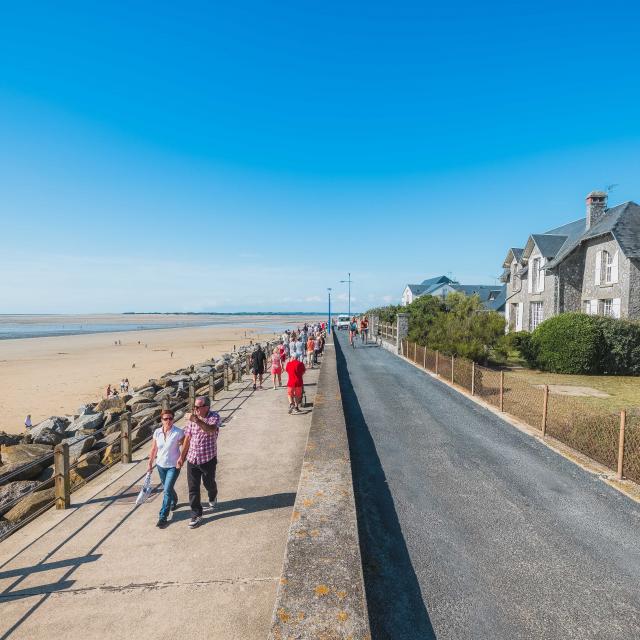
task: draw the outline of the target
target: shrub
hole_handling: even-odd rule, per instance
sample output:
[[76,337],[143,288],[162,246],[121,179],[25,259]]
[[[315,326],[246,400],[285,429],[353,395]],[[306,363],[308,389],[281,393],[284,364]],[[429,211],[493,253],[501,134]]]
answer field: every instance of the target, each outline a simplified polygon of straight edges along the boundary
[[602,356],[599,368],[600,373],[615,375],[640,375],[640,323],[606,317],[597,317],[598,322],[603,338]]
[[533,332],[526,347],[532,360],[532,364],[546,371],[561,373],[582,374],[598,373],[603,352],[604,339],[599,317],[578,313],[565,313],[551,318],[541,323]]

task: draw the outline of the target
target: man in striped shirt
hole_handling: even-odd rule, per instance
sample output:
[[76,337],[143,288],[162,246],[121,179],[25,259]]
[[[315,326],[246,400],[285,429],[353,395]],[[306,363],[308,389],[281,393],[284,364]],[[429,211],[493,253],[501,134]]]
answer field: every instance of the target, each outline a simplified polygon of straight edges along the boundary
[[201,523],[203,511],[200,494],[200,486],[201,480],[207,490],[210,510],[215,509],[217,498],[217,486],[215,478],[217,462],[217,441],[221,419],[218,413],[210,410],[210,400],[206,397],[199,397],[195,400],[193,412],[185,415],[186,421],[184,429],[185,442],[183,446],[183,457],[186,452],[189,498],[192,514],[188,527],[195,528]]

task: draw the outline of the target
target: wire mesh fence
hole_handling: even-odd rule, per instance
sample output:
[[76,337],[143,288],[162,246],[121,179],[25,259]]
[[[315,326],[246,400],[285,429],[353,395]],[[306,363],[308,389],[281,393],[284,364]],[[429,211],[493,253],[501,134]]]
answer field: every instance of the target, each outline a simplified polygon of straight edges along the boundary
[[[597,409],[583,399],[546,391],[544,385],[533,385],[518,378],[509,372],[503,372],[476,364],[464,358],[453,358],[448,354],[434,351],[403,339],[402,352],[409,360],[451,382],[536,429],[542,431],[544,425],[547,434],[562,442],[613,470],[617,470],[621,435],[621,414]],[[623,441],[623,476],[640,483],[640,413],[637,411],[627,415]]]
[[640,415],[627,415],[625,430],[623,468],[623,476],[640,483]]
[[518,379],[514,376],[506,372],[504,376],[503,403],[504,411],[516,417],[531,426],[542,431],[544,396],[544,386],[535,386]]

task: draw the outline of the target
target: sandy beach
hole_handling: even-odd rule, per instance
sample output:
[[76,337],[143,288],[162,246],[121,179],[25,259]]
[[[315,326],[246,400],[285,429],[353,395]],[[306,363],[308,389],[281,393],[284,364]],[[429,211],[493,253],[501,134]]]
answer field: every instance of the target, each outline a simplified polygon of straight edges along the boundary
[[[34,424],[53,415],[66,415],[75,413],[81,404],[96,401],[103,397],[108,384],[119,384],[120,379],[127,377],[133,387],[153,377],[231,351],[235,346],[274,336],[274,326],[286,325],[295,328],[314,316],[245,316],[234,320],[243,326],[218,325],[214,326],[128,331],[79,335],[4,340],[0,341],[0,429],[12,433],[24,432],[24,418],[30,413]],[[157,316],[137,316],[136,320],[139,324],[160,322]],[[194,323],[203,319],[194,318]]]

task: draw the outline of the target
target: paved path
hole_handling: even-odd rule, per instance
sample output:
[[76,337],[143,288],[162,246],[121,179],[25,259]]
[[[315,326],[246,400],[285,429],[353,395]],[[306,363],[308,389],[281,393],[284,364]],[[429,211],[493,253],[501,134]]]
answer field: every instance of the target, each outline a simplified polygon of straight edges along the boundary
[[[139,484],[145,473],[148,446],[134,453],[135,462],[129,465],[118,464],[72,496],[73,509],[66,511],[49,511],[0,545],[0,639],[105,638],[133,638],[155,640],[163,638],[263,640],[268,633],[312,411],[299,415],[288,416],[285,389],[254,391],[246,384],[232,386],[232,391],[222,394],[214,406],[226,418],[231,418],[220,434],[218,475],[219,497],[217,512],[206,516],[201,527],[190,531],[185,472],[180,475],[177,488],[181,504],[167,530],[155,528],[161,495],[137,508],[133,505]],[[317,369],[306,375],[308,403],[314,400]]]
[[374,640],[415,638],[512,640],[519,639],[640,639],[640,506],[540,443],[408,363],[376,346],[351,349],[340,331],[338,357],[342,390],[350,435],[367,596]]

